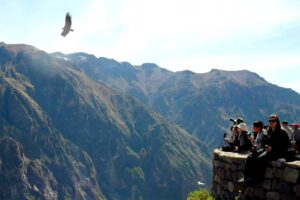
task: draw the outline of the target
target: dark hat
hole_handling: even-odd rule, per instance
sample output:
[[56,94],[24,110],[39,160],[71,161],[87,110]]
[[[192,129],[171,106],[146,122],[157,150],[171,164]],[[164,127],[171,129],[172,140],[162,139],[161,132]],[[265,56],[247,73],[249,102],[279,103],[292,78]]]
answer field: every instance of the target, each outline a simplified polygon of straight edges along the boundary
[[240,117],[236,119],[236,123],[239,124],[244,122],[243,118],[240,118]]
[[230,122],[231,121],[236,125],[237,125],[244,122],[244,120],[240,117],[236,118],[238,119],[230,118]]

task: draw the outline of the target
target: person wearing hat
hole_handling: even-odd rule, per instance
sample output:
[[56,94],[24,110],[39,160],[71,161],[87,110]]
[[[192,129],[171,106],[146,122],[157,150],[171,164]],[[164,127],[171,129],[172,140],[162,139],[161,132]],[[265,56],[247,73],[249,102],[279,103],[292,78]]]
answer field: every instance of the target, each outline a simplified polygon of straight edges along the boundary
[[235,146],[235,151],[239,152],[243,151],[247,151],[251,149],[251,142],[248,138],[248,129],[246,123],[243,122],[237,125],[238,139],[237,146]]

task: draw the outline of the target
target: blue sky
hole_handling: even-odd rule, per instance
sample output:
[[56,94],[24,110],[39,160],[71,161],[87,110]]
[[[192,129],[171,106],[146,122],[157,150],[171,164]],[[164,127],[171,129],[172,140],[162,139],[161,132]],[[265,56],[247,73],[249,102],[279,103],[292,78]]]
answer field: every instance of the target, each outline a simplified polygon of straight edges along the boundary
[[[0,0],[0,41],[7,43],[23,43],[32,45],[48,52],[60,51],[66,53],[82,51],[93,54],[99,57],[106,57],[115,59],[119,61],[127,61],[135,65],[139,65],[146,62],[155,63],[164,68],[175,71],[188,69],[195,72],[207,72],[214,68],[228,70],[239,70],[246,69],[257,73],[268,81],[277,85],[294,89],[300,93],[300,0],[205,0],[117,0],[54,0],[50,1],[42,0],[12,0],[8,1]],[[65,38],[60,35],[66,12],[70,12],[73,18],[73,27],[74,31]]]

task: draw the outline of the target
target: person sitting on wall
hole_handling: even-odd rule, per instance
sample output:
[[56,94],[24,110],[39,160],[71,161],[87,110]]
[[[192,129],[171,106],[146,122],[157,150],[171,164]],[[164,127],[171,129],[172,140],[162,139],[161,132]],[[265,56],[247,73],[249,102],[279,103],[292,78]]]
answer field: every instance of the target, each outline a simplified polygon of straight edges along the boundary
[[294,136],[295,144],[295,148],[298,152],[299,154],[300,150],[300,124],[291,124],[290,126],[292,127]]
[[268,161],[276,160],[280,158],[285,158],[287,151],[291,144],[287,134],[284,130],[281,129],[279,117],[276,115],[269,115],[269,127],[267,131],[267,138],[265,143],[264,150],[260,153],[255,155],[251,153],[247,158],[244,170],[244,177],[238,180],[239,183],[243,183],[248,184],[258,183],[262,181],[264,177],[264,173],[267,166]]
[[224,139],[225,145],[221,147],[221,150],[224,151],[234,151],[234,147],[238,145],[238,136],[237,127],[238,126],[234,125],[229,129],[231,129],[231,133],[229,137],[228,137],[227,133],[224,133]]
[[221,147],[221,150],[224,151],[234,151],[236,145],[237,147],[239,143],[238,138],[239,135],[237,129],[238,131],[238,129],[237,125],[245,121],[243,119],[239,117],[240,118],[234,119],[235,118],[230,118],[230,120],[233,124],[230,127],[231,134],[224,133],[224,139],[225,145]]
[[282,121],[281,128],[288,134],[289,138],[290,139],[293,144],[294,142],[294,131],[289,125],[288,121]]
[[238,119],[230,118],[230,121],[234,122],[233,123],[231,127],[230,126],[231,134],[230,138],[231,139],[227,140],[230,144],[230,140],[233,144],[234,143],[238,140],[238,134],[237,129],[238,129],[237,125],[239,125],[239,124],[244,122],[244,120],[240,117],[236,118]]
[[238,139],[237,143],[234,149],[234,151],[239,152],[244,151],[248,151],[250,150],[252,146],[251,142],[248,137],[248,129],[246,123],[243,122],[237,125]]
[[252,143],[252,147],[251,152],[254,154],[256,154],[263,151],[264,149],[265,144],[267,140],[267,134],[265,129],[264,131],[264,126],[262,121],[254,121],[252,125],[253,134],[250,138],[250,139]]
[[251,146],[251,142],[248,138],[248,131],[246,123],[242,122],[240,122],[237,126],[235,123],[232,127],[232,133],[230,138],[229,139],[225,137],[224,139],[227,144],[227,145],[222,147],[222,150],[225,151],[230,151],[241,152],[250,150],[252,145]]

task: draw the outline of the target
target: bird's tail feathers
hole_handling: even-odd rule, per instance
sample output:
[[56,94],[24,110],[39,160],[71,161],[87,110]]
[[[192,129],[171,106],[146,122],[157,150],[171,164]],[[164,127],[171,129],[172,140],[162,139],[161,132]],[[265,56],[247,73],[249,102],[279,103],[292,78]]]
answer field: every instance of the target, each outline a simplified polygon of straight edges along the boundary
[[70,29],[70,31],[75,31],[72,29]]

